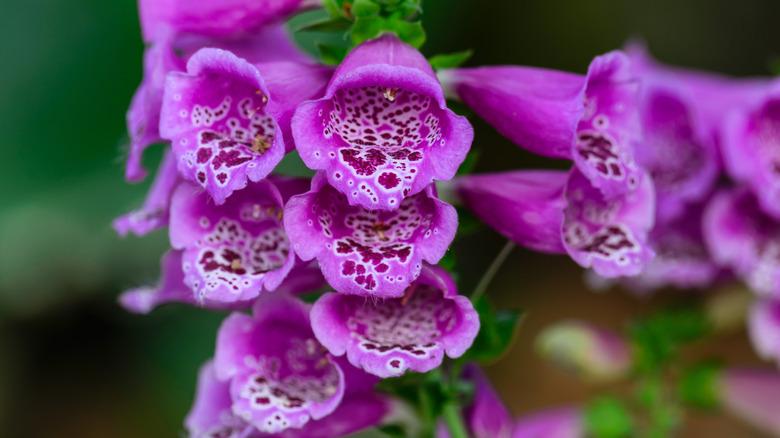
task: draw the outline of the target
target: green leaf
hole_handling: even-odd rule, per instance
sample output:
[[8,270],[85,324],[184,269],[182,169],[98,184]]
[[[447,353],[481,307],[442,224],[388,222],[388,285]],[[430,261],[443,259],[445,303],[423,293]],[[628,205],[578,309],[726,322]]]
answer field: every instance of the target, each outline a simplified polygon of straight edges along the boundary
[[348,29],[352,24],[352,22],[342,17],[337,17],[333,18],[326,18],[306,24],[297,29],[297,31],[313,31],[322,32],[343,31]]
[[323,0],[323,7],[328,13],[331,17],[345,17],[345,14],[343,12],[343,0]]
[[414,47],[419,49],[424,44],[426,37],[421,21],[412,22],[408,22],[397,19],[389,20],[388,25],[388,30],[391,30],[395,32],[401,40]]
[[700,309],[692,308],[665,310],[649,317],[634,322],[629,329],[630,334],[637,350],[637,365],[640,371],[649,372],[674,359],[681,345],[701,339],[711,332],[712,328],[710,323],[706,316]]
[[385,27],[385,20],[380,17],[357,17],[351,31],[351,37],[353,44],[357,45],[367,40],[378,37],[381,34]]
[[374,16],[378,15],[381,9],[380,5],[370,0],[355,0],[352,5],[351,9],[351,13],[356,17],[365,17]]
[[474,305],[480,319],[480,330],[472,346],[465,354],[465,358],[484,362],[497,360],[507,351],[516,337],[518,325],[521,320],[522,311],[505,310],[494,312],[485,297],[481,296]]
[[324,64],[331,65],[337,65],[341,63],[345,57],[348,52],[348,48],[347,47],[328,44],[318,42],[316,43],[321,55],[321,58]]
[[460,52],[436,55],[430,58],[429,61],[431,65],[434,69],[439,69],[454,68],[459,66],[466,62],[473,54],[473,50],[466,50]]
[[605,396],[594,399],[590,402],[586,408],[585,417],[585,424],[588,435],[597,438],[621,438],[629,436],[633,429],[633,422],[627,410],[617,398],[610,396]]
[[723,367],[720,362],[708,360],[697,364],[685,371],[680,381],[680,385],[679,390],[681,399],[689,405],[702,409],[715,409],[719,404],[718,381],[721,374]]

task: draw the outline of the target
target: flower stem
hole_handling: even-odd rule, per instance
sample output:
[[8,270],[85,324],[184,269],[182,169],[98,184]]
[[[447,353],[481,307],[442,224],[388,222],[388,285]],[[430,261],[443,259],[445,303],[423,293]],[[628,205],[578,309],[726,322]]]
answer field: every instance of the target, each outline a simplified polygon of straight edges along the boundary
[[471,298],[472,303],[476,303],[481,296],[482,296],[504,262],[511,252],[515,245],[512,241],[507,241],[507,242],[488,268],[486,272],[485,272],[472,293]]
[[450,433],[451,438],[469,438],[469,435],[461,417],[461,412],[458,405],[451,401],[446,403],[445,403],[442,409],[442,416]]

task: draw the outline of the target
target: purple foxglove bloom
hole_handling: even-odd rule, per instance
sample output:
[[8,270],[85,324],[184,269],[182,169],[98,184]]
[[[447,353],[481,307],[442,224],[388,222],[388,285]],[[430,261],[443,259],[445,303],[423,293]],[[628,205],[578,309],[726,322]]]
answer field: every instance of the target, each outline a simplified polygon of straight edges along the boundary
[[143,81],[135,93],[127,114],[127,125],[131,141],[126,168],[126,178],[130,181],[142,180],[146,174],[141,162],[144,150],[151,144],[165,141],[159,134],[160,111],[162,103],[165,78],[170,71],[185,71],[187,59],[202,47],[216,47],[228,50],[252,62],[270,62],[285,61],[306,62],[307,58],[293,46],[288,35],[282,25],[265,29],[251,36],[240,39],[216,39],[190,35],[183,36],[177,35],[169,29],[161,29],[151,45],[144,54],[144,76]]
[[460,99],[501,133],[520,146],[534,153],[552,157],[573,159],[582,173],[609,198],[636,188],[641,176],[633,158],[634,145],[640,138],[636,101],[639,82],[631,73],[629,59],[620,52],[611,52],[593,59],[586,76],[531,67],[504,66],[456,69],[440,71],[439,76],[448,93]]
[[171,151],[166,151],[143,206],[139,209],[114,220],[112,225],[119,235],[124,236],[131,232],[141,237],[150,232],[168,225],[169,215],[170,199],[176,186],[182,181],[177,170],[176,160]]
[[721,190],[713,196],[704,214],[704,236],[713,259],[718,264],[729,267],[758,295],[776,297],[780,296],[780,223],[763,213],[755,197],[747,189]]
[[265,295],[255,303],[253,316],[242,313],[232,313],[222,324],[218,332],[214,371],[218,380],[230,382],[231,411],[263,433],[278,433],[289,428],[301,428],[311,420],[319,420],[330,414],[339,406],[345,391],[345,378],[343,369],[316,340],[312,331],[309,316],[310,306],[288,295],[275,293]]
[[[470,405],[466,407],[464,414],[466,424],[474,438],[512,438],[511,432],[513,427],[513,421],[510,413],[488,379],[478,367],[470,364],[463,376],[474,383],[475,387],[474,397]],[[450,438],[449,432],[441,421],[437,430],[436,438]]]
[[253,1],[239,0],[139,0],[139,12],[143,37],[145,41],[152,41],[161,28],[169,28],[178,33],[187,33],[215,37],[223,37],[247,34],[269,24],[281,21],[304,8],[316,6],[319,2],[310,0],[257,0]]
[[454,237],[457,226],[457,215],[454,208],[436,198],[434,185],[430,185],[421,193],[404,198],[395,211],[377,210],[371,211],[349,204],[347,197],[328,184],[326,175],[319,171],[312,180],[311,192],[292,197],[285,207],[285,228],[295,251],[302,260],[306,261],[317,258],[327,282],[338,292],[387,298],[400,297],[421,272],[423,260],[435,264],[441,259]]
[[745,369],[728,369],[723,372],[718,385],[718,390],[721,402],[725,410],[756,427],[776,435],[780,434],[780,417],[778,413],[780,409],[780,376],[777,372]]
[[780,138],[780,82],[778,82],[762,101],[746,110],[732,113],[724,128],[723,145],[724,162],[730,174],[734,179],[747,185],[755,194],[762,209],[776,219],[780,219],[780,152],[776,151]]
[[571,371],[578,376],[591,381],[607,381],[623,377],[630,371],[633,364],[633,360],[629,346],[619,334],[584,322],[576,321],[565,321],[546,327],[537,337],[536,346],[541,355],[564,370]]
[[184,282],[195,292],[198,301],[207,300],[225,302],[243,301],[257,297],[262,291],[276,289],[294,266],[295,256],[282,226],[283,208],[283,199],[279,191],[270,180],[263,180],[249,185],[246,189],[238,192],[223,205],[214,205],[206,193],[187,183],[180,185],[172,195],[170,219],[170,237],[172,248],[183,251]]
[[[246,186],[249,181],[258,181],[268,176],[285,154],[284,129],[280,128],[280,121],[290,119],[294,107],[300,101],[318,95],[322,90],[331,70],[327,67],[292,63],[270,63],[253,65],[231,53],[220,49],[201,49],[189,59],[186,73],[173,73],[167,76],[160,121],[160,134],[170,140],[177,158],[179,170],[185,178],[205,188],[218,204],[223,203],[233,192]],[[270,72],[271,79],[266,82],[264,72]]]
[[767,360],[772,360],[780,364],[780,301],[768,300],[759,300],[753,304],[749,312],[748,319],[748,330],[754,349],[759,356]]
[[585,427],[580,409],[576,407],[562,407],[560,408],[550,409],[532,414],[518,419],[511,436],[513,438],[584,438],[586,435]]
[[398,40],[396,36],[388,34],[361,44],[350,53],[334,74],[322,99],[305,102],[299,106],[293,119],[292,130],[301,158],[309,168],[324,170],[331,185],[347,196],[348,202],[371,210],[378,209],[390,210],[398,208],[404,198],[421,192],[435,180],[451,180],[473,141],[473,129],[466,119],[448,110],[441,86],[427,60],[414,48]]
[[437,267],[425,265],[416,281],[410,285],[402,298],[391,298],[380,301],[367,301],[364,297],[335,293],[326,293],[315,303],[311,314],[313,330],[317,338],[333,355],[340,356],[346,353],[349,363],[374,375],[384,378],[399,376],[409,369],[418,372],[426,372],[441,365],[445,351],[450,358],[460,357],[471,345],[479,329],[479,318],[468,298],[458,295],[454,282],[446,271]]

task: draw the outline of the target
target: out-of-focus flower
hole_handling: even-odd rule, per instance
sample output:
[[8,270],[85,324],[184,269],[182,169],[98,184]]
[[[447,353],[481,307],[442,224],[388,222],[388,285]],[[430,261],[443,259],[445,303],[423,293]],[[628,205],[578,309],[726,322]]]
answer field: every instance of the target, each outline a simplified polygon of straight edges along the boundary
[[716,384],[721,406],[729,412],[753,425],[774,435],[780,434],[780,417],[778,413],[780,409],[780,376],[777,372],[745,369],[726,369],[721,374]]
[[754,348],[757,354],[763,358],[768,360],[772,360],[780,364],[780,301],[766,300],[757,300],[750,309],[748,316],[748,330]]
[[335,72],[322,99],[305,102],[299,106],[293,119],[292,130],[300,155],[307,167],[324,170],[330,184],[346,196],[349,204],[371,209],[393,210],[400,206],[403,199],[421,192],[435,180],[451,179],[469,150],[473,137],[473,129],[464,117],[457,116],[447,108],[442,89],[428,61],[416,49],[402,42],[395,35],[387,34],[376,39],[364,42],[352,51]]
[[538,412],[519,418],[514,427],[511,438],[583,438],[587,436],[583,419],[581,409],[577,407],[559,407]]
[[223,203],[234,191],[242,189],[250,181],[258,181],[268,176],[285,154],[286,140],[280,122],[289,121],[295,106],[302,101],[320,94],[331,72],[330,68],[306,64],[288,63],[269,63],[253,65],[231,53],[220,49],[202,49],[189,59],[186,73],[172,73],[167,77],[160,121],[160,135],[170,140],[178,162],[178,168],[183,177],[205,188],[218,204]]
[[305,261],[317,259],[329,284],[338,292],[387,298],[400,297],[421,272],[423,260],[434,264],[441,259],[454,237],[457,226],[457,215],[454,208],[436,198],[433,185],[429,185],[424,191],[404,198],[397,210],[366,210],[359,206],[350,205],[346,196],[328,184],[326,175],[320,171],[312,180],[311,192],[292,197],[285,207],[285,227],[294,251]]
[[363,297],[336,293],[327,293],[316,302],[312,310],[312,326],[317,339],[333,354],[339,356],[346,354],[350,363],[372,374],[385,378],[401,375],[408,369],[418,372],[427,372],[441,364],[445,353],[452,358],[460,357],[471,345],[479,329],[479,318],[468,298],[459,295],[451,277],[441,268],[425,265],[416,281],[412,283],[401,298],[390,298],[379,301],[367,300]]

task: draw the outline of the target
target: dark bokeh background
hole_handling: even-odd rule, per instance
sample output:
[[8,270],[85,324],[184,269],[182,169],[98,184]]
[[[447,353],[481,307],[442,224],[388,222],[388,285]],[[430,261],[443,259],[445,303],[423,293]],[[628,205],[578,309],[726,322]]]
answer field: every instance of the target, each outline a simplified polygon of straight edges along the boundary
[[[0,60],[0,126],[2,154],[0,161],[0,437],[177,437],[191,401],[198,365],[211,355],[220,315],[177,306],[161,308],[146,317],[125,314],[114,302],[122,289],[156,281],[159,256],[166,247],[165,231],[143,239],[119,239],[109,228],[110,219],[140,203],[148,182],[130,186],[123,181],[124,111],[141,77],[141,43],[134,0],[31,0],[0,2]],[[776,23],[780,8],[776,1],[678,0],[556,0],[544,1],[426,0],[427,55],[474,48],[471,64],[525,64],[583,72],[592,56],[620,47],[629,37],[643,37],[657,57],[667,62],[739,75],[767,74],[771,60],[780,52]],[[646,300],[618,292],[595,294],[584,289],[581,270],[565,257],[544,256],[517,249],[497,277],[489,292],[501,307],[519,306],[529,310],[516,346],[503,360],[487,369],[515,415],[555,404],[575,402],[595,390],[546,365],[532,353],[532,339],[544,323],[577,316],[620,329],[630,316],[674,298],[673,292]],[[475,147],[483,151],[477,171],[560,165],[524,153],[477,120]],[[463,290],[470,290],[504,242],[492,231],[484,230],[456,244]],[[720,416],[695,414],[683,435],[690,437],[757,437],[764,436]],[[758,363],[740,332],[721,341],[717,347],[742,363]],[[158,147],[147,157],[150,167],[160,158]],[[714,347],[701,345],[703,353]]]

